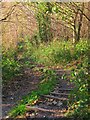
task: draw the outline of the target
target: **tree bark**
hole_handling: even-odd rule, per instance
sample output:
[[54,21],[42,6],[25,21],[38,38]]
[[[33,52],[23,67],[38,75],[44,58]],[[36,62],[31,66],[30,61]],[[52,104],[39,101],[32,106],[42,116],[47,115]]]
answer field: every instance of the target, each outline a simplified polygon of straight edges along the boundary
[[[77,38],[77,43],[80,39],[80,34],[82,25],[83,13],[81,11],[80,16],[80,17],[78,25]],[[82,11],[84,11],[84,3],[82,3]]]
[[[80,38],[80,34],[82,25],[83,15],[84,7],[84,3],[82,3],[82,12],[80,12],[77,8],[77,10],[74,21],[74,30],[73,34],[74,38],[74,42],[75,44],[79,42]],[[77,20],[78,18],[78,14],[79,16],[79,20]]]

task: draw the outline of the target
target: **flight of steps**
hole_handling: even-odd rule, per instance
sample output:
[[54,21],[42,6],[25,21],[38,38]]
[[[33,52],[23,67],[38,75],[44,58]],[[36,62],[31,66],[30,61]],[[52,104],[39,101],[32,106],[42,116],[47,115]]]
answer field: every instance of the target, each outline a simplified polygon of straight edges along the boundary
[[[59,77],[58,82],[54,90],[54,92],[53,90],[50,94],[46,95],[41,95],[39,100],[38,101],[34,106],[27,105],[26,108],[27,108],[26,117],[29,118],[63,118],[68,109],[68,97],[70,93],[70,92],[73,88],[74,87],[70,84],[67,83],[70,83],[69,80],[64,80],[60,77],[66,72],[62,70],[56,70],[57,74]],[[66,73],[69,74],[69,73],[70,72]]]

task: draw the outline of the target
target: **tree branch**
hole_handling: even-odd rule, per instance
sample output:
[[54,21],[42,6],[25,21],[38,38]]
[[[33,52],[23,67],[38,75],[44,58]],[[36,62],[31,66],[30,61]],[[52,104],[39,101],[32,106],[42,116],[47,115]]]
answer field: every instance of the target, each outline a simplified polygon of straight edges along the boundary
[[12,6],[9,11],[4,18],[0,19],[0,21],[4,21],[5,20],[10,16],[11,16],[11,15],[15,9],[15,7],[18,5],[16,4]]

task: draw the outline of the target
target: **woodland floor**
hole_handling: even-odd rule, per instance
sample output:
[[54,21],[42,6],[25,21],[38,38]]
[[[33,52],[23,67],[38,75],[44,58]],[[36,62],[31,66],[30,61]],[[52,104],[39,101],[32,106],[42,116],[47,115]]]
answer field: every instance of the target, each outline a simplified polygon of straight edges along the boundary
[[29,93],[33,90],[37,89],[37,85],[39,82],[39,76],[35,72],[33,73],[32,69],[27,69],[29,68],[25,69],[24,68],[23,74],[20,76],[15,78],[6,85],[3,87],[2,92],[2,97],[3,95],[2,100],[2,109],[3,117],[5,117],[11,108],[17,104],[17,101],[21,100],[21,98]]
[[[47,96],[45,96],[41,97],[41,102],[39,101],[36,105],[35,104],[36,110],[38,105],[38,108],[42,108],[45,110],[37,110],[37,113],[34,114],[34,112],[30,113],[29,110],[26,114],[26,117],[34,118],[45,117],[51,117],[49,118],[56,117],[63,117],[64,115],[62,111],[66,111],[68,108],[68,106],[66,102],[62,102],[65,101],[63,100],[64,98],[67,99],[69,97],[66,95],[70,93],[70,90],[68,90],[73,88],[73,85],[69,84],[69,78],[68,80],[64,80],[60,77],[65,73],[68,74],[71,72],[69,71],[64,71],[63,69],[59,68],[53,68],[56,72],[59,77],[58,82],[58,83],[55,88],[53,92],[54,93],[51,93]],[[2,109],[3,117],[6,117],[8,112],[10,111],[10,109],[14,107],[21,98],[29,93],[33,90],[37,89],[37,85],[40,81],[40,76],[36,70],[36,72],[29,68],[25,68],[23,71],[23,74],[20,76],[15,78],[6,85],[3,87],[2,94],[3,95],[2,100]],[[61,100],[57,99],[60,98]],[[53,96],[54,98],[51,97]],[[40,67],[39,65],[38,67]],[[58,93],[60,94],[57,94]]]

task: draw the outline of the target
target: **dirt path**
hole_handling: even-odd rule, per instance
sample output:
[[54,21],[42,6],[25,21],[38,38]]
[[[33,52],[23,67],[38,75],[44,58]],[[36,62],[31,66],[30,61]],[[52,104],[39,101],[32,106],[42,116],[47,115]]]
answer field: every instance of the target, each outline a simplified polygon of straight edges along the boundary
[[[26,114],[26,118],[32,118],[52,117],[60,117],[64,116],[64,114],[68,107],[67,104],[68,95],[70,91],[70,90],[67,89],[71,89],[73,87],[70,83],[69,85],[69,80],[66,80],[66,81],[61,78],[61,76],[65,73],[69,74],[70,72],[62,70],[63,69],[55,69],[54,67],[54,69],[59,77],[58,82],[58,83],[55,88],[54,91],[47,96],[42,96],[40,101],[37,102],[35,108],[37,112],[35,112],[35,109],[33,112],[29,111]],[[3,99],[2,97],[3,102],[2,107],[3,117],[6,117],[8,112],[9,112],[11,108],[15,106],[17,103],[17,101],[21,100],[21,98],[29,93],[33,90],[37,89],[37,84],[39,83],[40,77],[39,73],[27,68],[28,69],[24,69],[23,75],[18,77],[14,79],[10,82],[9,81],[8,85],[3,87]],[[39,67],[41,66],[36,66]],[[49,111],[52,110],[54,111]]]
[[40,77],[37,72],[36,72],[31,69],[27,69],[29,68],[25,69],[24,70],[23,75],[15,78],[13,80],[3,87],[2,92],[2,97],[3,95],[2,100],[2,113],[3,117],[5,117],[12,107],[16,105],[17,103],[17,101],[21,100],[21,98],[31,92],[31,91],[36,89],[37,87],[38,82],[39,84],[39,77]]
[[54,69],[56,72],[58,76],[58,82],[54,90],[54,91],[47,95],[41,96],[40,100],[36,103],[33,107],[28,105],[29,106],[26,106],[28,110],[27,109],[26,118],[47,118],[45,119],[54,118],[64,118],[65,116],[66,111],[67,113],[68,107],[68,97],[70,93],[70,92],[73,88],[75,86],[71,84],[69,80],[69,79],[64,80],[62,77],[63,74],[68,74],[69,76],[70,72],[71,71],[65,71],[61,69],[55,69],[54,67]]

